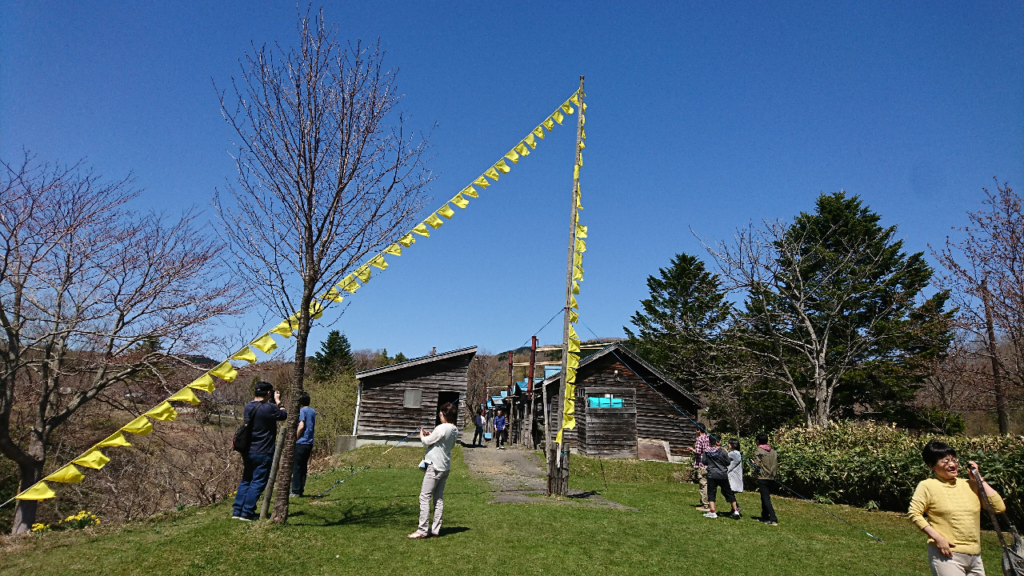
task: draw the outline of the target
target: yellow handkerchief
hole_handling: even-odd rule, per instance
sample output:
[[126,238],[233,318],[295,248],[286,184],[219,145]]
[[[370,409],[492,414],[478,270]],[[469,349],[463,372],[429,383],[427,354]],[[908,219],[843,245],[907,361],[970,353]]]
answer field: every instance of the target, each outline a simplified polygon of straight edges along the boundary
[[44,482],[40,482],[15,497],[18,500],[29,500],[38,501],[53,498],[56,496],[55,492],[48,487]]
[[178,416],[176,411],[166,400],[144,414],[146,416],[148,416],[157,420],[166,421],[172,421]]
[[435,229],[439,228],[443,225],[443,221],[438,217],[436,213],[434,213],[425,220],[425,223]]
[[80,483],[85,477],[74,465],[68,464],[42,479],[45,481],[51,481],[63,483]]
[[[205,374],[188,385],[189,387],[205,391],[212,394],[215,390],[213,378],[209,374]],[[269,338],[269,335],[265,336]]]
[[121,430],[138,435],[146,435],[153,430],[152,423],[143,414],[122,427]]
[[255,363],[257,360],[255,353],[247,346],[228,357],[231,359],[245,361],[249,363]]
[[443,216],[447,219],[451,219],[455,213],[454,211],[447,202],[446,204],[437,210],[437,213]]
[[92,449],[84,455],[72,461],[73,464],[77,464],[84,467],[95,469],[101,469],[111,460],[96,449]]
[[186,387],[167,398],[168,401],[181,401],[196,405],[200,403],[199,399],[190,388]]

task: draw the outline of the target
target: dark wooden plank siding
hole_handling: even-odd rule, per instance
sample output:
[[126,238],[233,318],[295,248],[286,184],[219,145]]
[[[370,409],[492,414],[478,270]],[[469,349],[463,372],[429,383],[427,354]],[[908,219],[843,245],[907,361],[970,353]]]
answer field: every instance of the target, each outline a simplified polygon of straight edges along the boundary
[[[359,410],[357,435],[385,437],[405,436],[425,424],[432,426],[438,410],[438,396],[441,391],[461,394],[457,426],[461,430],[467,421],[465,401],[468,368],[472,353],[457,358],[416,366],[363,379]],[[421,389],[421,408],[404,408],[404,394],[407,389]]]
[[[578,386],[577,391],[577,414],[583,413],[583,417],[577,418],[578,426],[580,451],[586,455],[615,458],[637,458],[636,404],[634,390],[623,387],[590,387]],[[608,394],[612,393],[623,399],[623,408],[590,408],[587,396]]]

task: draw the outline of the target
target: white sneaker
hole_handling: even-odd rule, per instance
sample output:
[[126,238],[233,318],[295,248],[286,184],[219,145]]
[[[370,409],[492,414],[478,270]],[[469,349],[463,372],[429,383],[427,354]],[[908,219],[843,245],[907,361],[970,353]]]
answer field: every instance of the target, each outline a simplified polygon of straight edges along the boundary
[[718,516],[715,512],[708,512],[702,515],[705,517],[714,519],[719,517]]

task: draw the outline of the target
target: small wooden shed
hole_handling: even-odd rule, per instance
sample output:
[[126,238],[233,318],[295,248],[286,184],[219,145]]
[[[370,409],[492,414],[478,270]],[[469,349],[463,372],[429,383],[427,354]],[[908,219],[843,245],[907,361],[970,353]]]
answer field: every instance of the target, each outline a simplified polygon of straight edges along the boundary
[[386,443],[402,439],[419,427],[439,424],[438,407],[445,402],[457,402],[459,407],[457,425],[461,431],[467,419],[465,406],[469,365],[476,353],[477,346],[417,358],[380,368],[358,372],[356,376],[359,383],[354,430],[358,445]]
[[[696,438],[696,428],[691,419],[696,420],[698,411],[707,407],[701,400],[622,345],[616,343],[582,359],[577,374],[575,405],[577,428],[566,432],[565,439],[571,449],[587,455],[614,458],[640,458],[658,460],[678,460],[686,455],[685,448],[693,445]],[[556,413],[560,374],[547,377],[544,382],[551,403],[549,424],[553,439],[560,422],[560,415]],[[544,414],[539,385],[534,394],[534,414]],[[535,438],[543,438],[543,416],[535,419]],[[680,415],[673,404],[686,413]]]

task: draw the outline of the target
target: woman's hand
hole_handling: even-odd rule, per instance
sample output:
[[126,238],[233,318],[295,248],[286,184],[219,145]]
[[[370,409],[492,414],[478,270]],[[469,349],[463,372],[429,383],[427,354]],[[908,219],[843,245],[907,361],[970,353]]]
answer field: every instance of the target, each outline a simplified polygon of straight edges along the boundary
[[939,534],[934,539],[936,548],[947,558],[952,558],[952,548],[955,548],[955,544],[951,543],[943,536]]

